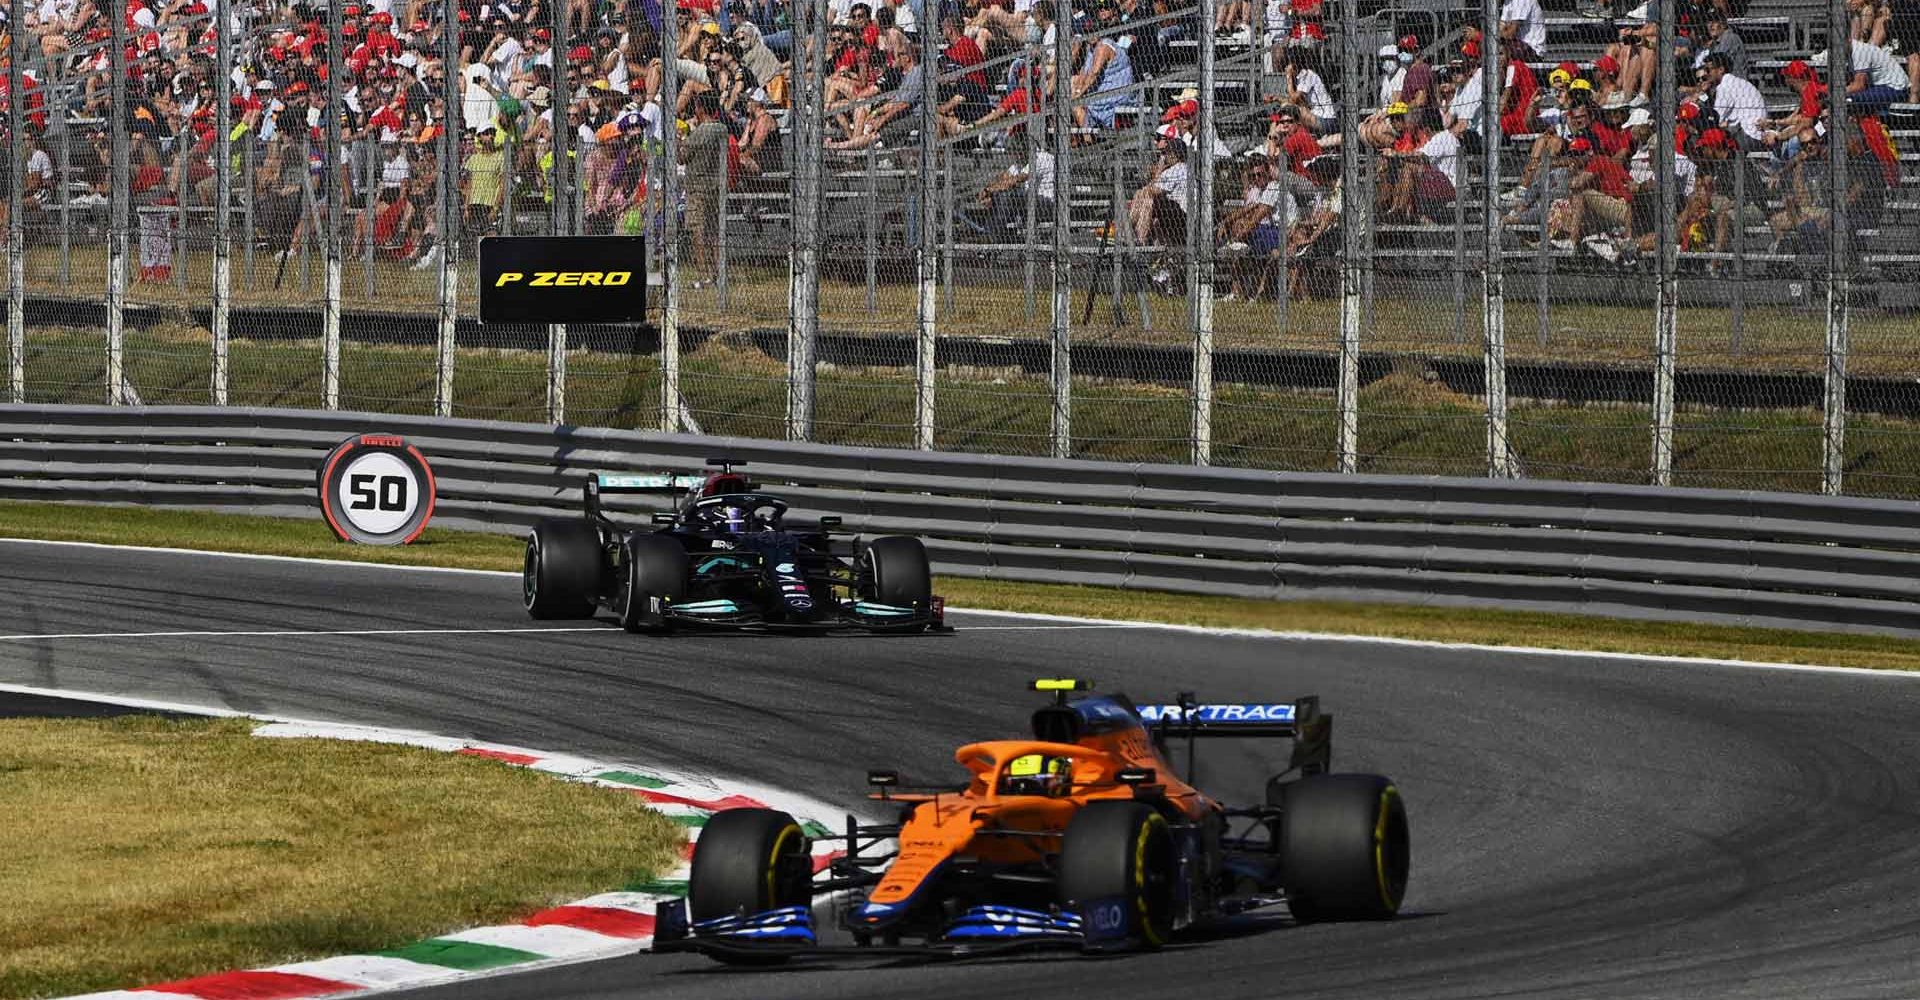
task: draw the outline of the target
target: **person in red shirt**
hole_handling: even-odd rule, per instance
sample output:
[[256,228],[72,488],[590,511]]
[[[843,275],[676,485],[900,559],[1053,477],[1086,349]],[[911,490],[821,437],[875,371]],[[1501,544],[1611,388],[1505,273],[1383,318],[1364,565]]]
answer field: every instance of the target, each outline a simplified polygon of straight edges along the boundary
[[1313,134],[1301,125],[1298,107],[1283,104],[1277,112],[1270,116],[1267,145],[1270,159],[1282,155],[1291,170],[1303,176],[1309,176],[1305,168],[1306,163],[1324,152]]
[[1575,138],[1569,144],[1569,152],[1586,158],[1581,170],[1569,180],[1573,215],[1570,225],[1571,239],[1577,246],[1590,224],[1603,232],[1627,226],[1630,216],[1630,178],[1626,169],[1618,162],[1594,148],[1592,142],[1585,138]]
[[1782,81],[1798,92],[1799,98],[1795,111],[1778,119],[1770,119],[1761,122],[1763,144],[1769,148],[1797,136],[1805,129],[1809,129],[1824,116],[1827,88],[1818,79],[1819,74],[1805,61],[1796,59],[1788,63],[1781,71]]
[[1533,118],[1535,107],[1534,97],[1539,89],[1537,77],[1527,63],[1513,57],[1513,43],[1509,40],[1502,40],[1500,64],[1511,69],[1511,83],[1503,89],[1501,96],[1502,111],[1500,125],[1502,134],[1508,136],[1533,133],[1536,129]]

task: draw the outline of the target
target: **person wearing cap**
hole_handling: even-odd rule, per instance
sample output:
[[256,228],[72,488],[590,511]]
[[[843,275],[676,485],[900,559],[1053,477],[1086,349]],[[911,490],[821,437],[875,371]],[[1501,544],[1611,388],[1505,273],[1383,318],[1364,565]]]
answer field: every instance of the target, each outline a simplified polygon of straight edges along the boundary
[[1702,65],[1704,89],[1712,94],[1712,108],[1722,124],[1744,150],[1758,146],[1762,140],[1761,122],[1766,118],[1767,109],[1764,97],[1752,83],[1732,73],[1730,59],[1723,53],[1709,52]]
[[492,122],[486,122],[476,128],[474,149],[468,155],[463,167],[462,189],[466,208],[466,232],[471,236],[478,236],[493,231],[507,202],[508,165],[498,139],[498,130]]
[[1299,108],[1303,113],[1299,123],[1316,134],[1324,134],[1337,131],[1339,109],[1318,70],[1321,59],[1318,45],[1289,45],[1283,52],[1280,74],[1285,86],[1280,102]]
[[917,125],[917,107],[926,96],[924,91],[925,69],[918,61],[918,46],[907,46],[897,54],[896,68],[900,74],[899,85],[877,105],[856,108],[846,139],[827,141],[826,149],[849,151],[864,149],[878,142],[896,143],[904,139],[906,132]]
[[[1162,125],[1156,131],[1154,137],[1155,159],[1148,165],[1145,183],[1134,192],[1129,202],[1129,222],[1133,227],[1136,245],[1185,246],[1189,173],[1186,145],[1173,125]],[[1155,283],[1166,288],[1171,280],[1171,269],[1163,266],[1153,276]]]
[[1400,39],[1398,46],[1406,69],[1401,88],[1400,100],[1408,105],[1412,123],[1429,130],[1438,123],[1436,108],[1439,104],[1436,93],[1439,77],[1428,53],[1421,47],[1417,36],[1407,35]]
[[1810,128],[1825,115],[1827,89],[1817,73],[1806,61],[1796,59],[1789,62],[1781,71],[1782,81],[1799,95],[1795,111],[1781,117],[1765,119],[1759,124],[1762,129],[1761,144],[1771,149],[1798,135],[1802,130]]
[[1629,175],[1622,165],[1596,148],[1590,139],[1583,137],[1570,140],[1568,150],[1582,160],[1579,170],[1569,178],[1571,219],[1568,225],[1569,245],[1579,246],[1587,235],[1603,234],[1629,226],[1632,194]]
[[1405,167],[1397,178],[1386,210],[1388,215],[1406,219],[1417,219],[1423,224],[1432,225],[1437,215],[1453,202],[1463,179],[1463,144],[1461,139],[1469,124],[1463,119],[1456,119],[1450,127],[1435,132],[1415,151],[1388,150],[1381,155],[1389,161],[1404,161]]
[[1305,175],[1305,164],[1322,154],[1323,149],[1312,133],[1301,126],[1299,109],[1291,105],[1281,105],[1269,118],[1267,136],[1263,148],[1265,155],[1281,169]]
[[1233,263],[1231,290],[1222,301],[1241,299],[1252,301],[1266,297],[1273,274],[1272,263],[1294,221],[1304,217],[1321,192],[1311,180],[1290,170],[1282,171],[1257,148],[1245,152],[1245,185],[1241,205],[1226,214],[1215,233],[1229,253],[1245,253]]
[[[1586,237],[1583,245],[1608,262],[1631,263],[1637,255],[1654,249],[1657,232],[1657,214],[1659,207],[1659,180],[1655,177],[1652,144],[1654,125],[1651,114],[1644,108],[1635,108],[1625,124],[1638,148],[1628,163],[1629,214],[1620,240],[1616,241],[1603,233]],[[1702,207],[1693,204],[1697,185],[1697,167],[1685,152],[1684,139],[1677,137],[1672,174],[1678,186],[1675,205],[1683,224],[1676,230],[1684,234],[1689,227],[1684,221]]]
[[1378,53],[1378,64],[1380,75],[1378,90],[1378,102],[1381,107],[1400,101],[1406,75],[1407,64],[1401,60],[1402,53],[1397,45],[1382,46]]
[[716,93],[709,91],[697,96],[692,104],[694,125],[679,150],[679,160],[685,166],[686,190],[686,216],[693,246],[693,271],[691,286],[696,289],[707,287],[715,275],[716,244],[721,203],[729,180],[729,132],[721,117],[721,101]]

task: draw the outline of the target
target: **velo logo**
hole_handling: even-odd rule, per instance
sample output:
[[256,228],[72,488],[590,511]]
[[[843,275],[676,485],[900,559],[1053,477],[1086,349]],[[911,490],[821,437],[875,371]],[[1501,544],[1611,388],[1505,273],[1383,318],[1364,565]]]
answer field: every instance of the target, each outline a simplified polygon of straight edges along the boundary
[[405,544],[417,538],[430,521],[435,504],[436,484],[429,464],[418,450],[397,436],[368,434],[350,438],[336,447],[321,464],[319,484],[322,513],[334,533],[343,540],[363,544],[388,545]]

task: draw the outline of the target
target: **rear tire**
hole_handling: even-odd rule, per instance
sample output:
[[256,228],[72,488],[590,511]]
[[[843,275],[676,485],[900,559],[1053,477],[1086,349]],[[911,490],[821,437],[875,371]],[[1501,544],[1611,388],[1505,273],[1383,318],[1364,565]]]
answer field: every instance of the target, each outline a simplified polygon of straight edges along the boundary
[[[688,560],[685,548],[672,537],[655,534],[631,536],[626,547],[627,573],[620,610],[620,623],[630,632],[664,633],[670,628],[663,612],[665,604],[682,599],[686,593],[688,577]],[[659,600],[660,610],[656,610],[655,598]]]
[[860,558],[859,577],[859,597],[878,603],[901,607],[926,608],[931,602],[930,564],[923,543],[917,538],[909,536],[885,536],[873,540],[865,546]]
[[[772,809],[746,808],[724,810],[712,815],[696,842],[689,879],[689,915],[694,922],[742,914],[752,914],[783,907],[812,904],[812,863],[805,832],[790,814]],[[723,956],[719,960],[733,964],[780,964],[787,956],[764,956]]]
[[1069,823],[1062,842],[1057,884],[1061,903],[1075,907],[1104,898],[1120,898],[1137,943],[1148,949],[1160,948],[1172,936],[1176,859],[1172,834],[1165,817],[1143,803],[1127,801],[1095,801],[1081,808]]
[[530,616],[537,620],[584,619],[594,616],[601,572],[600,537],[593,525],[581,520],[544,520],[535,525],[528,534],[523,567],[523,603]]
[[1342,774],[1307,777],[1284,787],[1282,827],[1282,878],[1291,912],[1298,922],[1385,920],[1396,915],[1403,900],[1410,867],[1410,840],[1405,809],[1396,787],[1382,775]]

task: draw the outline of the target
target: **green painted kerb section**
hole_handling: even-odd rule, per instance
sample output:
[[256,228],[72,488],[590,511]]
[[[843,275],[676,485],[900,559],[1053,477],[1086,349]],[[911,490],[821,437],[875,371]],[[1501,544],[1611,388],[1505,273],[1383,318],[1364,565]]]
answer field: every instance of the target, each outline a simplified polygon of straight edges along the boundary
[[623,891],[658,895],[677,898],[688,895],[688,884],[686,880],[664,879],[643,879],[628,884]]
[[397,949],[377,952],[373,954],[466,971],[490,969],[537,960],[546,956],[510,948],[473,942],[438,939],[430,939]]
[[594,779],[650,789],[656,789],[668,786],[670,782],[654,777],[627,771],[615,770],[593,774]]

